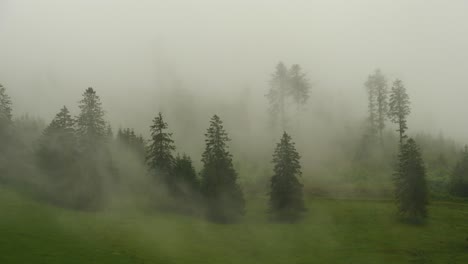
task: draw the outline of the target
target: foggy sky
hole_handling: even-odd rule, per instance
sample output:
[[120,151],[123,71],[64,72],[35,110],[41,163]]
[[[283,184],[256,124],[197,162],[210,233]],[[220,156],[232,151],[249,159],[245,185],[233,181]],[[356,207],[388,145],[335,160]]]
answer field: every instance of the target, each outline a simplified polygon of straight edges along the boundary
[[15,114],[29,113],[49,119],[65,104],[74,109],[84,90],[89,86],[95,87],[101,97],[109,118],[116,125],[135,125],[135,116],[142,116],[148,124],[155,111],[162,110],[153,102],[175,81],[207,98],[220,98],[227,101],[234,95],[241,94],[247,86],[260,104],[266,104],[264,96],[268,88],[268,81],[276,63],[281,60],[288,64],[298,63],[303,66],[314,85],[311,96],[318,90],[327,91],[335,96],[332,105],[345,106],[357,116],[365,116],[366,96],[363,84],[368,74],[380,67],[391,81],[395,78],[403,79],[411,98],[413,111],[409,123],[411,129],[445,134],[468,143],[468,49],[468,1],[393,0],[383,1],[369,0],[277,1],[239,0],[233,1],[211,0],[130,1],[0,0],[0,82],[6,87],[14,102]]

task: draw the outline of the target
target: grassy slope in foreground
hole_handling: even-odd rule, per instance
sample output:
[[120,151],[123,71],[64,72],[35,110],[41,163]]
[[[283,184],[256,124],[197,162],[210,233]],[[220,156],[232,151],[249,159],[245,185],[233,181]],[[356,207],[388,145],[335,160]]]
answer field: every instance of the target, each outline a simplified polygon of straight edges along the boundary
[[468,263],[468,204],[442,203],[433,203],[430,209],[431,217],[426,226],[412,226],[399,223],[394,219],[394,207],[392,203],[386,202],[310,199],[308,203],[309,211],[303,222],[294,225],[268,223],[266,219],[264,201],[251,202],[247,215],[242,223],[230,225],[216,225],[197,218],[155,212],[151,214],[128,212],[85,213],[69,211],[39,204],[13,192],[0,188],[0,263],[185,263],[375,263]]

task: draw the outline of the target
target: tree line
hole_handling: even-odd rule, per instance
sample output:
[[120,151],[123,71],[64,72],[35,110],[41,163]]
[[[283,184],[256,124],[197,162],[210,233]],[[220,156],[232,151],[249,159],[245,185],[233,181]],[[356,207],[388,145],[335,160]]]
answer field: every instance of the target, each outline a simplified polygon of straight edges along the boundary
[[[205,148],[201,157],[203,168],[197,173],[191,157],[183,153],[177,153],[170,129],[161,112],[156,115],[150,126],[150,139],[146,140],[130,128],[120,128],[114,137],[110,124],[105,119],[105,115],[100,98],[92,87],[86,89],[79,103],[79,113],[74,117],[65,105],[43,131],[35,151],[37,165],[46,176],[47,183],[42,191],[47,200],[68,207],[82,209],[98,209],[105,194],[105,180],[117,180],[120,172],[109,148],[114,143],[130,151],[144,163],[154,183],[165,186],[170,196],[178,201],[203,207],[209,219],[218,222],[230,222],[239,220],[245,212],[246,200],[233,164],[233,157],[229,150],[230,139],[219,115],[213,115],[205,134]],[[368,129],[366,133],[371,144],[377,142],[384,146],[383,133],[387,119],[396,124],[399,137],[399,153],[394,175],[395,197],[401,216],[413,219],[424,219],[427,215],[428,194],[425,168],[420,149],[414,139],[408,137],[406,133],[408,128],[407,118],[410,113],[410,100],[402,81],[396,78],[389,93],[386,79],[380,70],[376,70],[365,82],[368,99]],[[273,174],[270,179],[268,210],[271,219],[279,221],[297,221],[306,210],[301,177],[300,156],[290,135],[286,132],[289,106],[296,105],[298,110],[307,103],[310,93],[310,82],[300,66],[296,64],[289,69],[280,62],[273,73],[267,98],[270,103],[270,111],[272,122],[281,126],[283,134],[273,153]],[[10,129],[14,122],[12,115],[12,102],[4,87],[0,85],[0,155],[0,172],[8,171],[8,144],[14,136]],[[454,168],[451,179],[450,192],[458,196],[468,196],[468,149],[464,150],[462,158]]]

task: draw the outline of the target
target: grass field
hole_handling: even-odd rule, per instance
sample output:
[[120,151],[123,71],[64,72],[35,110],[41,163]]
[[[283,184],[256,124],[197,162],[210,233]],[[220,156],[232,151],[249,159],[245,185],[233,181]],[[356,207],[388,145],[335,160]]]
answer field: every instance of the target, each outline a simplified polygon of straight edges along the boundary
[[425,226],[412,226],[397,222],[394,216],[394,205],[390,202],[311,199],[307,202],[309,210],[304,220],[297,224],[271,224],[266,220],[264,201],[258,200],[250,203],[246,217],[241,223],[228,225],[213,224],[198,218],[158,212],[146,213],[131,211],[111,211],[96,213],[69,211],[37,203],[22,195],[0,188],[0,263],[114,263],[314,263],[468,263],[468,204],[433,202],[430,208],[430,219]]

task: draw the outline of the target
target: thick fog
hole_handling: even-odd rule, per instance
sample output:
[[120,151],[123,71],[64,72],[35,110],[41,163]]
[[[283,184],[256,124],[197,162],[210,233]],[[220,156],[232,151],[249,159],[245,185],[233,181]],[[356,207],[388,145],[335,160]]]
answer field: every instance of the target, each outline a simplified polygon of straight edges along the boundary
[[0,81],[8,90],[14,103],[14,116],[26,113],[43,117],[48,122],[64,103],[74,109],[84,90],[89,86],[94,87],[102,99],[108,118],[114,126],[132,126],[145,133],[151,120],[159,110],[168,111],[169,104],[163,104],[167,95],[176,89],[190,90],[197,101],[204,104],[207,111],[216,112],[220,105],[226,105],[248,94],[256,114],[264,115],[267,110],[266,94],[270,77],[278,61],[301,65],[313,84],[311,98],[323,96],[325,100],[317,100],[340,115],[340,111],[357,119],[364,118],[367,105],[363,83],[374,69],[381,68],[390,81],[397,77],[404,81],[412,100],[411,131],[425,131],[444,134],[464,141],[468,141],[468,127],[466,121],[468,90],[468,80],[464,77],[468,71],[468,28],[468,1],[391,0],[385,1],[366,0],[280,1],[223,1],[219,0],[179,1],[128,1],[0,0]]

